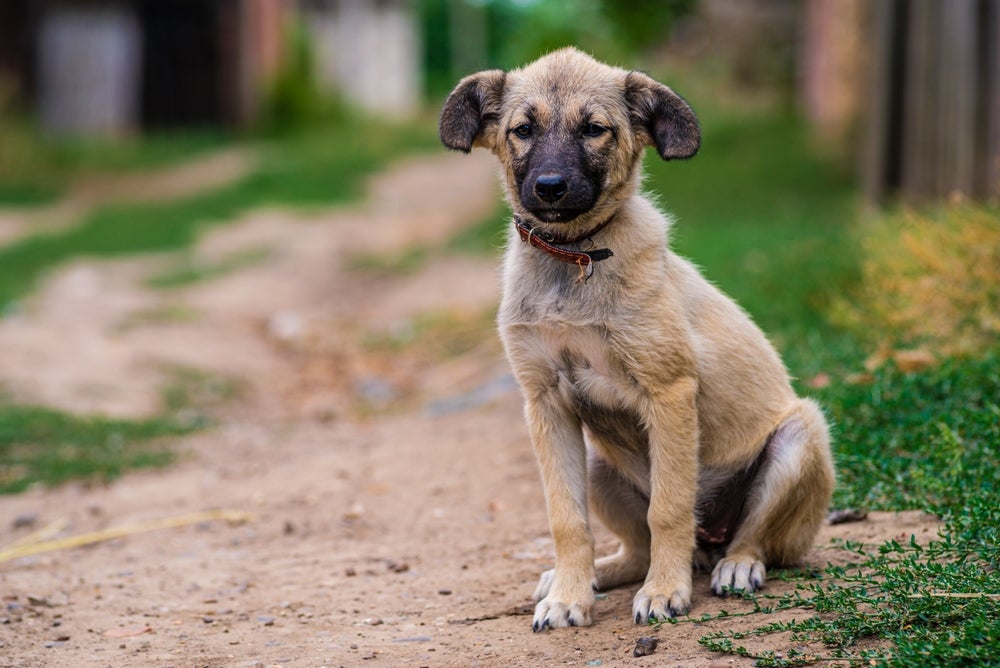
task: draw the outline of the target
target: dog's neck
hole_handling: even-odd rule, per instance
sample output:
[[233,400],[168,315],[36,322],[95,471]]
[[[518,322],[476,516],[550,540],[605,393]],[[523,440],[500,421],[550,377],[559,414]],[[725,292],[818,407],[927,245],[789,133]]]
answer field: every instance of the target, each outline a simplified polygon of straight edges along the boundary
[[527,223],[519,216],[515,214],[514,219],[515,226],[522,242],[532,246],[560,261],[578,266],[581,272],[578,282],[585,282],[592,275],[594,270],[593,263],[612,257],[614,253],[608,248],[578,251],[568,249],[561,246],[575,244],[591,238],[611,223],[615,216],[613,215],[597,226],[573,237],[563,238],[539,230]]

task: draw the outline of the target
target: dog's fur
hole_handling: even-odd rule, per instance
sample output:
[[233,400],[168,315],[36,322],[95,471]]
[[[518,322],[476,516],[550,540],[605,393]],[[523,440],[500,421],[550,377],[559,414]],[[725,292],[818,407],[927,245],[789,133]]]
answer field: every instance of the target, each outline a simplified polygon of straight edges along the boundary
[[[586,281],[580,267],[562,262],[511,235],[504,262],[504,287],[498,322],[505,349],[524,396],[526,417],[542,477],[556,555],[555,569],[544,573],[536,590],[535,630],[591,623],[594,591],[645,579],[634,599],[633,616],[637,624],[687,613],[691,603],[693,554],[717,551],[711,586],[716,593],[758,589],[765,580],[765,566],[794,562],[809,548],[825,514],[834,483],[827,424],[817,404],[794,394],[779,356],[746,314],[665,245],[668,221],[639,191],[643,148],[653,145],[663,159],[688,158],[698,151],[701,134],[694,113],[678,95],[646,75],[607,66],[574,49],[561,49],[517,71],[484,71],[463,79],[448,98],[439,121],[443,144],[468,153],[474,145],[492,150],[502,165],[507,196],[516,216],[541,234],[569,239],[611,222],[570,250],[610,247],[614,256],[597,264]],[[617,553],[595,561],[587,502],[592,510],[622,541]],[[730,514],[729,533],[705,538],[705,518],[721,510]],[[545,191],[545,183],[561,183],[560,192]]]

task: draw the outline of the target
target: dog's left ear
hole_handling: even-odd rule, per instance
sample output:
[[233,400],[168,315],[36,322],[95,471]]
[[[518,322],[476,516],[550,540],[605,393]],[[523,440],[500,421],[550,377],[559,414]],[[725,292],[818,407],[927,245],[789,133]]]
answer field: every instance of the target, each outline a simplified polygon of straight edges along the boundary
[[686,102],[669,88],[642,73],[633,71],[626,76],[625,95],[632,123],[637,135],[644,139],[647,145],[655,145],[659,154],[664,160],[689,158],[696,154],[700,145],[700,129],[694,112]]
[[468,76],[461,80],[448,97],[442,110],[439,122],[439,132],[442,143],[449,148],[459,150],[466,153],[470,152],[473,146],[480,146],[493,150],[495,141],[491,131],[498,121],[506,74],[501,70],[488,70]]

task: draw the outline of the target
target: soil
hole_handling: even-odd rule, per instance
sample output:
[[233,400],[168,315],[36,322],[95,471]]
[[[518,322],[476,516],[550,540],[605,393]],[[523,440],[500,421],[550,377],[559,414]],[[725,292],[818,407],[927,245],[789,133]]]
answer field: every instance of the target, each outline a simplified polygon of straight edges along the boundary
[[[541,490],[517,395],[490,324],[498,297],[497,260],[430,251],[418,269],[366,269],[359,257],[394,257],[414,246],[432,248],[492,212],[499,196],[489,155],[410,158],[372,180],[365,204],[307,215],[280,210],[256,211],[203,237],[193,254],[207,264],[239,252],[264,250],[260,260],[224,275],[169,290],[149,288],[147,278],[177,262],[177,256],[154,256],[109,262],[78,261],[55,272],[16,313],[0,322],[0,386],[11,397],[87,412],[136,417],[161,411],[163,389],[186,372],[224,380],[238,390],[193,409],[211,411],[217,425],[173,444],[180,460],[169,468],[129,474],[109,484],[73,484],[0,498],[0,548],[61,519],[63,537],[218,508],[246,512],[249,521],[189,523],[0,563],[0,666],[479,666],[594,665],[750,666],[751,660],[713,654],[696,641],[708,632],[760,625],[761,618],[737,618],[642,629],[630,621],[632,586],[608,592],[597,601],[594,626],[532,634],[530,596],[538,576],[554,560]],[[869,542],[895,537],[933,538],[936,522],[918,513],[870,513],[866,520],[825,527],[802,566],[815,569],[848,556],[830,544],[834,537]],[[697,574],[692,614],[749,611],[750,603],[711,596],[707,575]],[[650,656],[633,657],[636,642],[646,635],[659,640]],[[797,647],[788,637],[770,636],[750,646]],[[598,552],[614,550],[611,534],[597,527]],[[779,594],[794,586],[773,578],[764,591]],[[769,615],[764,622],[810,613],[794,611]]]

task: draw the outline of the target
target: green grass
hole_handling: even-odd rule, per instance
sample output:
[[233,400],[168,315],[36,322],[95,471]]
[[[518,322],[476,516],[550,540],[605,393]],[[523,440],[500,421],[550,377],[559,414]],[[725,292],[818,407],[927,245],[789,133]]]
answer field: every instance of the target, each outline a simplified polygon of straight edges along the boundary
[[21,492],[33,484],[56,485],[74,479],[94,479],[103,481],[117,477],[126,470],[163,465],[171,461],[173,456],[166,444],[170,438],[189,433],[203,425],[198,422],[159,418],[134,421],[75,415],[43,407],[0,404],[0,494]]
[[647,150],[645,186],[676,219],[670,235],[673,249],[701,266],[705,275],[746,308],[766,330],[783,330],[795,322],[798,334],[825,324],[824,313],[833,297],[856,280],[858,269],[852,248],[857,242],[851,230],[855,219],[856,195],[850,175],[810,149],[804,126],[794,118],[781,116],[754,116],[740,119],[722,118],[704,126],[702,149],[693,159],[681,162],[663,162]]
[[356,121],[345,121],[335,125],[284,135],[261,146],[259,168],[235,185],[177,201],[158,203],[114,204],[98,208],[79,224],[62,231],[32,236],[0,249],[0,313],[31,290],[45,272],[65,261],[82,256],[105,257],[183,249],[191,245],[205,229],[231,220],[245,210],[262,205],[315,206],[346,202],[359,195],[364,177],[389,160],[405,152],[436,146],[438,140],[428,128],[364,124]]
[[[823,397],[836,422],[836,448],[840,481],[834,505],[875,509],[922,509],[943,519],[939,537],[924,545],[907,536],[877,544],[844,543],[840,546],[853,557],[849,566],[828,566],[820,577],[800,577],[795,592],[779,596],[760,594],[752,597],[759,625],[747,631],[710,632],[699,641],[711,650],[751,657],[760,666],[792,666],[837,659],[859,664],[923,667],[930,665],[995,665],[1000,632],[1000,485],[996,481],[1000,452],[1000,348],[975,359],[950,360],[938,368],[915,374],[904,374],[891,365],[877,372],[872,384],[830,386]],[[766,622],[768,612],[798,608],[811,614],[796,621]],[[761,639],[774,649],[764,651],[747,648],[747,638]],[[708,624],[727,615],[708,615],[698,621]]]
[[219,131],[160,132],[141,137],[110,139],[76,138],[45,139],[24,122],[4,116],[0,109],[0,207],[20,207],[50,204],[59,199],[75,175],[97,172],[109,174],[166,167],[233,144],[237,141],[233,136]]

